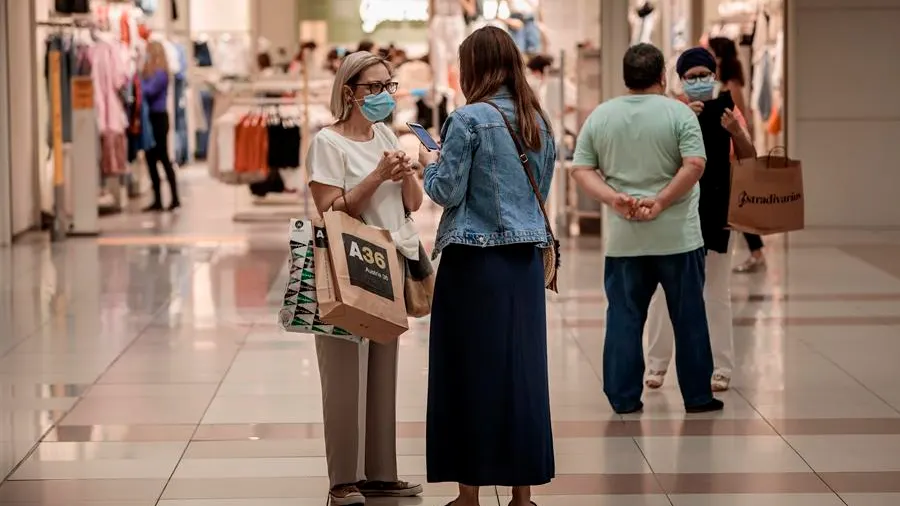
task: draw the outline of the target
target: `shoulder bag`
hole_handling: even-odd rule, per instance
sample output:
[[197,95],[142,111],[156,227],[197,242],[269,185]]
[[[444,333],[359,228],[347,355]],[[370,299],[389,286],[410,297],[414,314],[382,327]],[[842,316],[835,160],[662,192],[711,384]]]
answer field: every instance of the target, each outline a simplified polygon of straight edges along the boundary
[[550,247],[543,249],[543,256],[545,287],[558,294],[557,278],[560,265],[560,244],[553,232],[540,190],[531,167],[531,163],[524,149],[524,143],[512,126],[506,116],[498,106],[491,102],[484,102],[498,111],[503,120],[510,135],[515,145],[519,160],[528,178],[539,205],[544,220],[547,233],[551,241]]

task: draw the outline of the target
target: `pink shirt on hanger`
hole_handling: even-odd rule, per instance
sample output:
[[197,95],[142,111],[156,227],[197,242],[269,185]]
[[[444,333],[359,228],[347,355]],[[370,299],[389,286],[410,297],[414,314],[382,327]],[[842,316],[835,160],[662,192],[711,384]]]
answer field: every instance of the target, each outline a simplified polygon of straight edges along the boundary
[[98,128],[101,133],[106,132],[124,133],[128,123],[125,109],[119,97],[119,91],[126,85],[128,78],[125,49],[119,43],[99,40],[91,46],[90,55],[92,66],[92,79],[94,86],[95,105],[98,121]]

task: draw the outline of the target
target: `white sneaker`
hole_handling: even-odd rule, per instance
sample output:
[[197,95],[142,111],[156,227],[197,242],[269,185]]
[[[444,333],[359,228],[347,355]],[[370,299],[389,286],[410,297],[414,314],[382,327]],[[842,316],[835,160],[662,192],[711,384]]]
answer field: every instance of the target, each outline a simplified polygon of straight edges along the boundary
[[711,382],[712,392],[722,392],[726,391],[730,388],[730,384],[731,378],[721,373],[715,373],[712,378]]
[[664,383],[666,372],[665,370],[661,371],[649,370],[645,378],[645,384],[648,388],[653,389],[657,389],[661,387]]
[[338,485],[332,488],[329,493],[329,505],[341,506],[364,505],[366,501],[363,495],[355,484],[351,484],[349,485]]

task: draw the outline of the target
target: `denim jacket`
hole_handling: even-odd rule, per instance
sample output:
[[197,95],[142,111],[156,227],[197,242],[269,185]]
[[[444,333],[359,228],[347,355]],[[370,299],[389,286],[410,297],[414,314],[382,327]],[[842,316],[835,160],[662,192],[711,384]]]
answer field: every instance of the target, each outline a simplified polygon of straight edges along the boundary
[[[518,156],[516,147],[500,114],[488,104],[476,103],[457,109],[443,125],[441,155],[439,161],[425,167],[425,191],[434,202],[444,208],[437,234],[434,252],[435,257],[449,244],[456,244],[486,247],[522,243],[533,243],[544,247],[549,245],[549,239],[541,210]],[[540,151],[526,153],[543,197],[546,201],[555,167],[556,149],[549,128],[541,121],[542,145]],[[490,100],[502,110],[513,126],[517,129],[515,112],[511,94],[507,90],[502,90]]]

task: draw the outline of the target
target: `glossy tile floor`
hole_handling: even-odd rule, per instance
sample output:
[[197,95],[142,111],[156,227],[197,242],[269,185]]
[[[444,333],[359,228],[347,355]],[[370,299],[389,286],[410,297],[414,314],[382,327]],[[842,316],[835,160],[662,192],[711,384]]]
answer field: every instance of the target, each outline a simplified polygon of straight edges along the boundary
[[[207,181],[200,171],[183,172],[186,208],[177,216],[124,215],[103,220],[104,236],[51,245],[37,236],[0,252],[0,475],[0,506],[299,506],[324,504],[327,489],[316,357],[310,337],[281,334],[272,322],[285,279],[285,223],[234,224],[230,218],[245,205],[239,191]],[[595,239],[566,243],[563,293],[550,302],[550,356],[558,477],[551,485],[538,488],[535,501],[542,506],[884,506],[900,504],[900,387],[896,370],[900,350],[900,232],[808,231],[769,241],[769,267],[764,273],[734,277],[735,327],[739,368],[723,414],[685,417],[672,378],[662,391],[645,394],[646,412],[638,416],[616,417],[604,401],[599,377],[603,329],[602,254]],[[401,340],[399,399],[400,471],[407,479],[423,481],[428,322],[420,321]],[[454,486],[427,484],[423,499],[371,502],[378,505],[443,505],[453,496]],[[482,505],[507,505],[508,489],[485,490]],[[429,209],[418,220],[428,230],[435,213]]]

